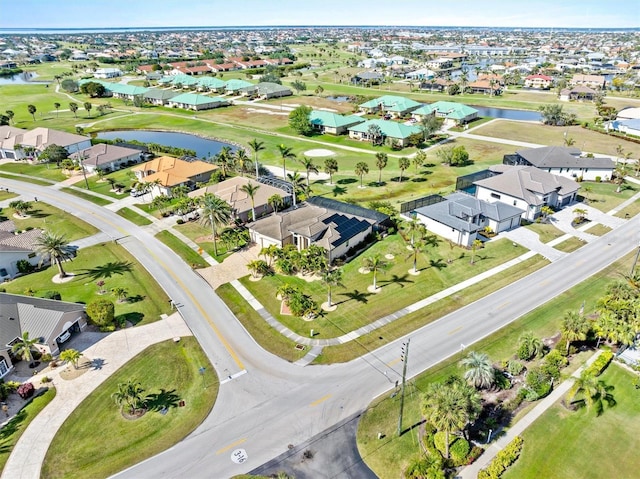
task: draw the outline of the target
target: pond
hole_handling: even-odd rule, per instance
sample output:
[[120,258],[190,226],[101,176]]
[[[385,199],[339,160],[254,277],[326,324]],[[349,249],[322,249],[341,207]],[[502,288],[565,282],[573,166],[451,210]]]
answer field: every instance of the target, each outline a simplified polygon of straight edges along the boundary
[[203,138],[194,135],[183,133],[154,131],[140,130],[118,130],[114,131],[102,132],[95,134],[96,138],[112,140],[118,138],[126,141],[135,140],[146,143],[155,143],[167,146],[193,150],[196,152],[196,156],[200,158],[207,158],[211,156],[215,156],[225,146],[229,146],[235,151],[238,147],[229,143]]
[[327,96],[329,97],[325,97],[329,100],[339,102],[345,102],[349,101],[351,97],[347,96]]
[[470,105],[479,111],[479,116],[486,117],[526,121],[541,121],[542,117],[540,112],[535,111],[521,110],[497,108],[485,107]]
[[49,82],[43,82],[33,81],[39,76],[33,72],[23,72],[8,76],[0,76],[0,85],[14,85],[36,83],[40,84],[45,83]]

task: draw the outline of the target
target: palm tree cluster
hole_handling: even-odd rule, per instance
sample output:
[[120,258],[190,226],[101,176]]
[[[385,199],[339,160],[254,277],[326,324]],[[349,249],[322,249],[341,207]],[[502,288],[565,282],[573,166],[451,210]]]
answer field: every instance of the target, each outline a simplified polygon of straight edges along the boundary
[[603,340],[618,345],[629,346],[633,344],[640,329],[640,276],[625,276],[626,281],[617,281],[609,286],[605,294],[597,303],[596,317],[591,325],[599,341]]
[[112,398],[119,407],[130,415],[134,415],[144,411],[146,407],[146,397],[142,394],[146,391],[142,387],[141,383],[131,379],[124,383],[118,384],[118,390],[112,394]]
[[295,245],[289,244],[280,249],[273,245],[262,249],[259,255],[265,257],[269,268],[273,264],[278,272],[288,275],[293,275],[298,273],[306,275],[318,274],[327,270],[328,266],[327,252],[323,247],[313,244],[300,252]]

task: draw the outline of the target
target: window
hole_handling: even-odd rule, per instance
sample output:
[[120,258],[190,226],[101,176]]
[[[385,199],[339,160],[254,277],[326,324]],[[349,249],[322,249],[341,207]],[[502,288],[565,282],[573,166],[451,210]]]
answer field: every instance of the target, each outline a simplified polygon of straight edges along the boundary
[[29,259],[36,257],[36,253],[34,252],[28,254],[28,258],[31,258]]
[[501,200],[501,195],[500,195],[496,193],[491,193],[491,197],[499,200],[500,198]]
[[3,356],[0,360],[0,377],[2,377],[8,373],[9,369],[9,368],[7,365],[6,360]]

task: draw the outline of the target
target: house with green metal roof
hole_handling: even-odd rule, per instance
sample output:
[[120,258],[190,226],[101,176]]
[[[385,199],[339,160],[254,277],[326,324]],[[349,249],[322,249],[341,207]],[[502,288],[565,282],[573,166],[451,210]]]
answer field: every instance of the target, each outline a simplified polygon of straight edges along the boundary
[[223,106],[226,106],[230,104],[229,100],[221,97],[212,97],[191,93],[182,93],[170,99],[168,102],[169,107],[186,109],[195,111],[211,109]]
[[255,85],[250,82],[239,79],[232,79],[228,81],[227,80],[225,88],[227,92],[234,93],[239,93],[241,89],[254,86]]
[[242,88],[239,91],[242,95],[254,98],[264,99],[277,98],[287,96],[291,96],[293,93],[291,89],[278,83],[266,82],[262,82],[257,84]]
[[119,98],[129,100],[133,100],[136,96],[143,95],[148,91],[148,88],[118,83],[112,83],[104,82],[103,84],[107,90],[109,90],[114,98]]
[[181,94],[173,90],[163,89],[149,89],[146,93],[142,94],[145,101],[151,104],[161,106],[167,105],[168,101],[177,96]]
[[379,129],[379,134],[381,134],[384,141],[388,141],[392,140],[397,142],[397,144],[403,147],[408,145],[410,136],[416,134],[422,133],[419,127],[406,125],[395,121],[375,119],[369,120],[354,126],[348,128],[350,138],[362,141],[369,141],[373,140],[374,130]]
[[324,133],[336,135],[339,135],[347,132],[348,128],[356,125],[365,121],[362,117],[355,115],[349,115],[345,116],[331,112],[320,110],[312,110],[309,116],[310,123],[315,130]]
[[470,122],[478,117],[478,110],[463,104],[459,103],[444,101],[439,101],[434,103],[420,107],[412,112],[412,117],[419,121],[425,116],[430,115],[434,115],[439,118],[443,118],[447,122],[457,124],[462,124]]
[[198,90],[205,91],[213,91],[217,93],[222,93],[225,91],[227,82],[218,78],[210,77],[204,77],[198,79]]
[[404,97],[389,95],[385,95],[359,105],[360,112],[371,113],[381,112],[396,118],[404,116],[422,106],[422,104],[413,100]]

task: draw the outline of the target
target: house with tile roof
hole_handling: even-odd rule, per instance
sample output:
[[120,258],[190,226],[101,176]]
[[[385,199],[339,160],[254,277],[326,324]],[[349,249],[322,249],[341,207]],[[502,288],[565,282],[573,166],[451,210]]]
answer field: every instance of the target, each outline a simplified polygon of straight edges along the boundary
[[48,353],[54,355],[58,354],[62,343],[74,334],[80,333],[86,326],[86,318],[83,304],[4,293],[0,293],[0,378],[4,377],[11,372],[13,366],[18,360],[11,351],[13,346],[26,331],[30,338],[40,338],[39,342],[35,347],[43,354]]
[[463,247],[470,247],[478,237],[478,233],[488,227],[496,233],[519,227],[521,218],[525,211],[515,206],[502,202],[488,202],[462,192],[457,192],[444,197],[437,195],[433,203],[416,209],[412,213],[429,231]]
[[553,84],[553,78],[549,76],[540,74],[528,75],[530,76],[525,77],[524,86],[527,88],[547,90],[551,88]]
[[413,100],[401,96],[385,95],[359,105],[359,110],[368,114],[379,112],[388,114],[392,117],[402,117],[410,113],[414,110],[422,106],[422,104]]
[[421,133],[420,128],[416,126],[403,124],[395,121],[375,119],[369,120],[348,128],[349,137],[361,141],[368,141],[372,140],[369,128],[374,125],[379,128],[382,134],[384,141],[396,141],[399,146],[408,146],[409,142],[409,136]]
[[502,94],[502,87],[498,81],[489,79],[479,79],[475,81],[468,84],[466,88],[472,93],[476,93],[487,94],[491,95],[498,96]]
[[188,196],[192,198],[197,198],[203,196],[208,193],[213,194],[226,201],[231,207],[234,217],[244,223],[251,220],[252,206],[252,201],[246,192],[242,190],[243,186],[250,184],[258,187],[253,199],[253,206],[257,219],[274,212],[268,201],[271,196],[278,195],[282,197],[286,207],[292,203],[292,195],[283,190],[245,177],[233,177],[221,182],[198,189],[189,193]]
[[364,122],[366,120],[361,117],[356,115],[342,115],[322,110],[312,110],[309,116],[310,123],[315,130],[324,133],[336,135],[339,135],[347,132],[348,128]]
[[312,244],[325,248],[329,261],[342,257],[346,257],[349,251],[364,242],[368,235],[382,227],[389,220],[388,216],[376,211],[324,197],[312,197],[297,206],[260,219],[248,225],[251,240],[262,247],[273,245],[280,247],[290,244],[295,244],[299,250],[306,249]]
[[443,101],[439,101],[431,104],[422,106],[411,113],[412,118],[414,118],[419,121],[425,116],[430,115],[434,115],[439,118],[443,118],[445,123],[454,124],[465,124],[478,118],[478,110],[463,104],[459,103]]
[[0,152],[2,157],[6,158],[19,159],[26,158],[29,156],[23,148],[28,147],[33,148],[35,157],[48,146],[53,145],[61,146],[71,153],[91,146],[91,142],[88,137],[42,127],[35,128],[32,130],[24,130],[3,125],[0,129]]
[[473,182],[476,188],[475,195],[478,199],[490,202],[501,202],[509,204],[525,211],[523,218],[533,222],[541,213],[541,207],[546,206],[557,209],[567,206],[575,201],[580,185],[571,179],[549,173],[531,166],[519,166],[497,165],[488,169],[498,175]]
[[139,181],[151,184],[153,189],[154,193],[170,196],[172,188],[183,185],[193,189],[197,183],[203,183],[209,181],[211,175],[218,167],[200,160],[192,161],[187,161],[171,157],[161,156],[149,161],[134,167],[132,170]]
[[598,97],[599,93],[595,90],[589,87],[582,85],[578,85],[570,88],[565,88],[561,90],[559,99],[562,101],[594,101]]
[[611,158],[603,157],[590,157],[582,156],[580,149],[573,147],[546,146],[538,148],[531,148],[518,150],[513,154],[504,156],[502,164],[511,165],[532,166],[552,174],[572,179],[595,181],[599,178],[605,181],[612,179],[615,168],[614,162]]
[[140,150],[110,144],[100,143],[88,148],[72,154],[68,157],[80,164],[90,173],[94,173],[98,169],[107,172],[112,172],[141,161],[142,154]]
[[0,222],[0,281],[12,279],[21,274],[17,265],[21,260],[25,260],[35,267],[39,265],[41,261],[41,256],[36,253],[34,245],[43,232],[41,229],[36,228],[16,234],[15,224],[10,220]]

